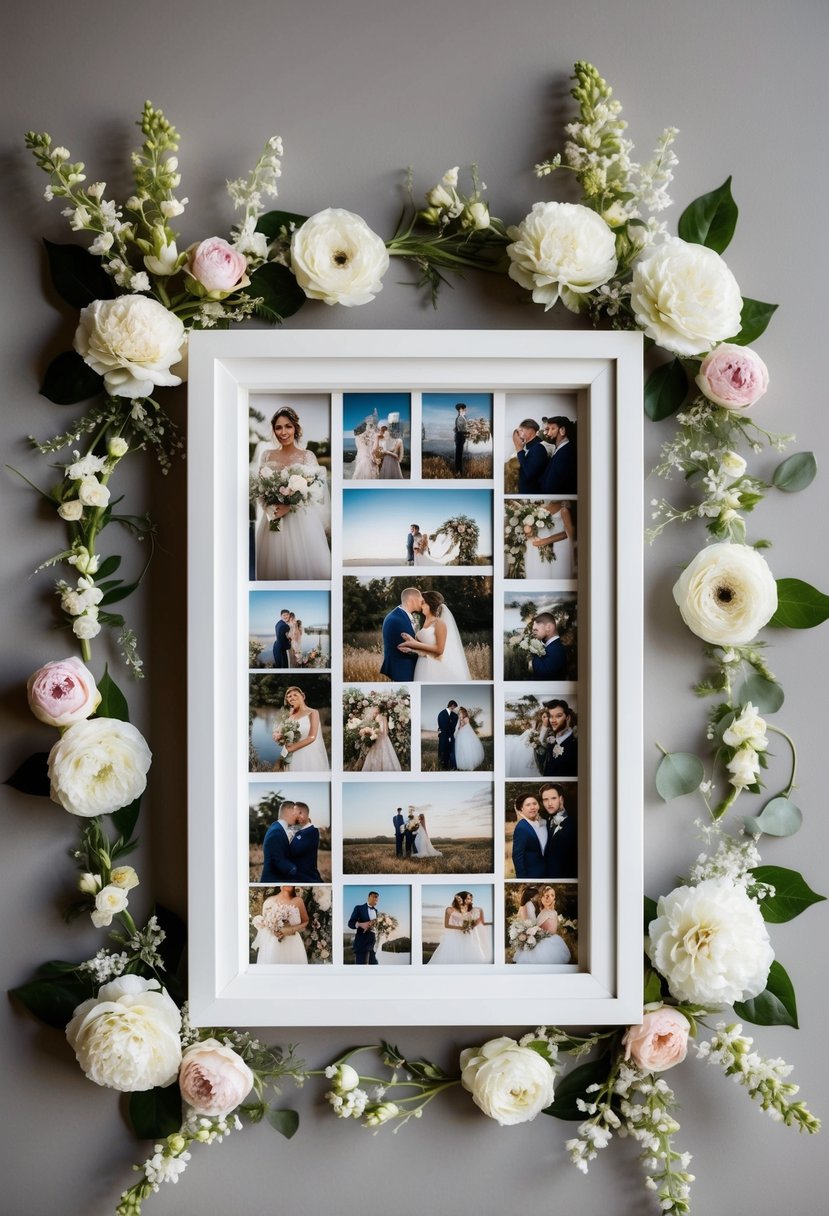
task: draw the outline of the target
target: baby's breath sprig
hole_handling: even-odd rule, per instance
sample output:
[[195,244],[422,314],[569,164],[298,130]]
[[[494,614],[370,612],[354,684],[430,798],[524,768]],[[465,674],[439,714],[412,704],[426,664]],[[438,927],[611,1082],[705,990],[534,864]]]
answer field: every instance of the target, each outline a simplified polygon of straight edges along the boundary
[[[352,1048],[322,1071],[308,1075],[323,1075],[332,1082],[332,1088],[324,1095],[338,1117],[362,1120],[362,1125],[377,1130],[384,1124],[394,1122],[396,1133],[410,1118],[421,1118],[425,1108],[437,1095],[460,1084],[460,1076],[448,1074],[427,1060],[406,1058],[393,1044],[382,1040],[378,1043]],[[348,1061],[362,1052],[373,1052],[390,1071],[388,1078],[361,1074]]]

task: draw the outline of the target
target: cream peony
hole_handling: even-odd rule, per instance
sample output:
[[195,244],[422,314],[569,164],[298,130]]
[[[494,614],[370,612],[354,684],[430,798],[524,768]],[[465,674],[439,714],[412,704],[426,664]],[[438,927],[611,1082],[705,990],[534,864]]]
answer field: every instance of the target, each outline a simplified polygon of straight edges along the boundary
[[602,217],[583,205],[553,202],[538,202],[518,227],[508,229],[513,242],[506,248],[511,261],[509,276],[532,293],[533,300],[549,310],[560,297],[568,309],[579,312],[582,296],[607,282],[615,272],[617,264],[614,235]]
[[123,1092],[141,1091],[172,1084],[176,1080],[181,1059],[180,1031],[181,1017],[178,1008],[156,980],[147,980],[131,974],[121,977],[101,987],[97,996],[79,1005],[66,1029],[66,1036],[84,1073],[96,1084]]
[[637,1067],[650,1072],[664,1071],[683,1061],[686,1055],[690,1024],[687,1018],[678,1010],[668,1006],[644,1013],[641,1025],[629,1027],[622,1041],[625,1048],[625,1058],[633,1061]]
[[73,814],[88,817],[110,813],[132,803],[145,790],[147,773],[151,762],[151,752],[139,731],[129,723],[106,717],[72,724],[50,751],[48,765],[52,799]]
[[663,243],[647,250],[634,265],[631,290],[631,305],[638,326],[661,347],[681,356],[693,356],[709,351],[714,345],[736,335],[741,327],[742,300],[736,279],[720,255],[709,248],[670,237]]
[[226,1115],[238,1106],[250,1092],[254,1082],[252,1071],[238,1053],[214,1038],[209,1038],[186,1049],[182,1058],[179,1074],[179,1083],[183,1100],[199,1115],[218,1117]]
[[381,238],[371,230],[360,216],[339,208],[329,208],[311,217],[294,232],[291,243],[291,269],[307,297],[322,300],[329,305],[340,304],[347,307],[369,303],[382,288],[382,278],[389,266],[389,255]]
[[488,1041],[480,1048],[466,1049],[461,1053],[460,1060],[463,1087],[472,1093],[475,1104],[488,1116],[503,1126],[521,1123],[532,1120],[554,1100],[554,1074],[549,1064],[536,1052],[529,1048],[522,1047],[507,1036]]
[[749,643],[774,615],[778,602],[776,582],[765,560],[754,548],[740,544],[718,543],[701,550],[685,569],[673,588],[673,594],[687,627],[700,638],[714,645],[735,646]]
[[730,410],[742,410],[750,407],[764,395],[768,388],[769,374],[764,361],[751,349],[723,342],[707,355],[703,361],[696,379],[697,385],[708,399],[723,408]]
[[774,955],[762,915],[756,902],[728,878],[708,878],[694,887],[680,886],[658,900],[656,919],[650,923],[647,951],[653,965],[666,979],[671,993],[677,1000],[709,1005],[730,1004],[756,996],[764,990]]
[[82,310],[73,346],[88,365],[104,377],[106,389],[111,395],[138,398],[150,395],[154,386],[178,385],[182,380],[169,369],[178,361],[185,338],[185,330],[181,320],[158,302],[141,295],[125,295],[112,300],[96,300]]
[[101,695],[92,674],[81,661],[74,656],[63,660],[50,661],[31,675],[26,686],[30,710],[41,721],[54,727],[65,727],[88,718],[94,713],[101,701]]

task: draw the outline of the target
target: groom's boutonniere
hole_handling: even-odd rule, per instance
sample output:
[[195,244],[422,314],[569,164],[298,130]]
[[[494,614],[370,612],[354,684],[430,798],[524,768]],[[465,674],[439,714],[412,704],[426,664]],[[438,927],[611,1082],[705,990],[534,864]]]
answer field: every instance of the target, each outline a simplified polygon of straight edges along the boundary
[[554,826],[553,835],[554,835],[561,830],[564,821],[566,817],[566,812],[560,811],[553,816],[552,821]]

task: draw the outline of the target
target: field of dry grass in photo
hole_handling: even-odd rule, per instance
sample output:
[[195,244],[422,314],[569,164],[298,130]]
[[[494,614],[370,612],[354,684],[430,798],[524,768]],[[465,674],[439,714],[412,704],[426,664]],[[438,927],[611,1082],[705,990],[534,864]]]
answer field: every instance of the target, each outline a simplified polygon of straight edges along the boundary
[[360,874],[407,875],[420,873],[433,874],[474,874],[491,873],[494,865],[493,848],[491,840],[467,839],[444,839],[437,837],[432,840],[434,847],[442,852],[442,856],[421,859],[396,856],[394,840],[390,837],[387,842],[345,840],[343,848],[343,873],[351,875]]
[[[377,634],[368,632],[352,634],[350,640],[343,647],[343,679],[347,682],[363,682],[386,681],[386,677],[379,673],[383,657],[382,645]],[[490,680],[492,676],[492,647],[488,641],[470,641],[465,644],[464,648],[472,680]]]
[[422,459],[422,479],[454,480],[461,479],[491,479],[493,475],[492,470],[492,455],[467,456],[464,461],[462,478],[458,478],[454,471],[454,467],[445,457],[438,455],[431,455],[424,452]]

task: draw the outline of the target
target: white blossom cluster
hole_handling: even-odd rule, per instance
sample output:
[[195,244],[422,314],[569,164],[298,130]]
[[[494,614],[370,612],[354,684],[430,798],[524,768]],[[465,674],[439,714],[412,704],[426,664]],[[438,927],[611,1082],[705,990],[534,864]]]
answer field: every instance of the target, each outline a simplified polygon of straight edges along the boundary
[[713,825],[697,820],[694,824],[710,838],[718,838],[716,851],[712,854],[701,852],[689,871],[689,882],[694,885],[711,878],[726,878],[736,886],[740,886],[756,899],[774,896],[774,888],[768,884],[758,884],[750,871],[761,864],[761,857],[756,844],[757,836],[734,836],[721,832],[719,825]]
[[736,1083],[746,1088],[752,1098],[759,1101],[762,1109],[774,1120],[813,1134],[820,1129],[820,1121],[808,1111],[804,1103],[791,1101],[799,1091],[799,1086],[786,1080],[793,1068],[780,1058],[765,1059],[753,1050],[753,1038],[742,1035],[742,1026],[738,1024],[727,1025],[721,1022],[717,1024],[715,1036],[696,1045],[697,1057],[722,1066],[726,1076],[732,1076]]
[[472,166],[472,193],[466,196],[458,188],[460,167],[456,166],[446,171],[440,181],[426,193],[427,207],[419,212],[420,218],[426,223],[444,230],[456,221],[463,231],[483,231],[490,227],[490,214],[488,205],[482,197],[487,185],[479,180],[476,167]]
[[182,1128],[192,1140],[205,1144],[221,1143],[225,1137],[233,1131],[242,1130],[243,1125],[238,1115],[232,1113],[218,1117],[210,1117],[198,1114],[190,1110]]
[[144,928],[135,932],[128,941],[128,948],[133,954],[148,966],[155,969],[161,969],[164,965],[159,949],[160,945],[166,938],[166,932],[159,926],[157,918],[154,914],[148,921]]
[[264,149],[252,171],[246,177],[227,181],[227,190],[235,208],[244,210],[243,220],[231,230],[233,247],[245,256],[250,267],[258,266],[268,258],[268,241],[265,235],[255,231],[258,220],[265,210],[265,198],[274,198],[278,196],[277,182],[282,173],[281,160],[283,145],[280,137],[271,137],[267,142]]
[[94,980],[100,985],[119,977],[124,971],[131,958],[126,952],[115,953],[101,948],[94,957],[80,964],[78,971],[89,973]]

